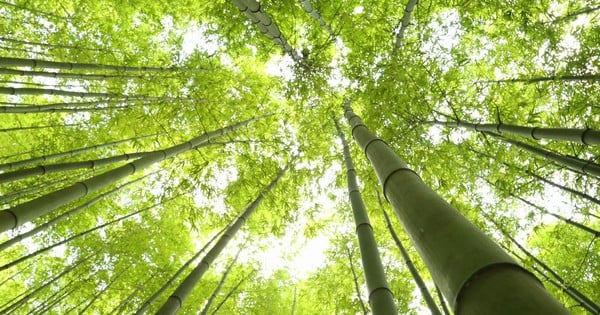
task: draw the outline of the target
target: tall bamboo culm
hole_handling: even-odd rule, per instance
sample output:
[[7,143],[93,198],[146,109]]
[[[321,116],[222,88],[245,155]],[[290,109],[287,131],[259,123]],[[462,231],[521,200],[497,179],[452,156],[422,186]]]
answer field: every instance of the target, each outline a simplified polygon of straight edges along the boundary
[[370,161],[382,185],[384,194],[394,210],[441,291],[450,303],[456,315],[479,315],[484,314],[507,315],[529,315],[570,314],[567,310],[547,292],[538,279],[522,267],[511,257],[449,204],[423,183],[420,177],[401,160],[386,143],[371,133],[346,102],[345,115],[352,129],[353,136]]

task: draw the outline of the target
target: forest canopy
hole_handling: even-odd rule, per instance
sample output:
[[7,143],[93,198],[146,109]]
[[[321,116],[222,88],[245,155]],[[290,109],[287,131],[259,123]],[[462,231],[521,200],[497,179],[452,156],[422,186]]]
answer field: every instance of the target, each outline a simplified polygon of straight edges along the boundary
[[[363,243],[356,238],[367,225],[376,243],[366,246],[378,253],[395,309],[401,314],[459,314],[456,298],[423,260],[418,238],[395,206],[367,148],[361,146],[355,132],[365,126],[402,159],[412,173],[539,281],[572,314],[600,313],[600,203],[598,182],[600,175],[600,3],[585,0],[483,1],[244,0],[222,1],[10,0],[0,2],[0,314],[114,314],[155,313],[170,303],[184,314],[363,314],[374,312]],[[368,217],[361,223],[349,200],[359,191]],[[345,180],[356,174],[356,188]]]

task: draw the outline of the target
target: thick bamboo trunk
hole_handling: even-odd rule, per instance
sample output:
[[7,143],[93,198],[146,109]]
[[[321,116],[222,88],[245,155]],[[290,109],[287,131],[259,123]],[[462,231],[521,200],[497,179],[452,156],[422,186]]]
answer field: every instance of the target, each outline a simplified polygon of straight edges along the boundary
[[561,155],[544,149],[538,148],[533,146],[516,140],[510,139],[494,133],[485,132],[485,134],[498,138],[503,141],[511,144],[537,155],[565,166],[573,170],[600,177],[600,165],[597,164],[590,161],[586,161],[578,158]]
[[211,295],[208,299],[201,312],[199,313],[202,315],[207,315],[209,310],[212,305],[212,304],[218,295],[228,277],[231,270],[235,264],[238,258],[241,251],[244,247],[240,247],[236,255],[229,265],[226,268],[217,286],[213,291]]
[[566,128],[546,128],[522,126],[499,123],[495,124],[489,123],[473,123],[462,121],[432,121],[427,123],[435,124],[450,127],[458,127],[483,132],[489,132],[502,134],[504,133],[523,137],[535,140],[545,139],[566,141],[591,145],[600,145],[600,131],[595,130],[588,128],[584,129]]
[[289,162],[278,174],[276,177],[258,196],[223,234],[216,243],[207,253],[204,257],[180,284],[158,311],[156,315],[176,314],[182,306],[188,296],[208,269],[210,265],[227,245],[231,238],[233,238],[237,232],[242,226],[253,212],[258,208],[264,198],[279,182],[289,168]]
[[90,193],[112,184],[125,177],[156,163],[205,144],[212,139],[226,133],[240,128],[260,118],[250,119],[218,130],[212,131],[183,143],[153,153],[122,166],[91,178],[16,206],[12,208],[0,211],[0,232],[3,232],[48,213],[79,198],[86,196]]
[[347,176],[347,183],[350,205],[353,213],[363,268],[369,294],[369,304],[374,315],[383,314],[394,314],[398,312],[395,303],[393,295],[389,287],[381,260],[377,245],[370,222],[367,211],[358,187],[356,172],[352,161],[348,144],[335,118],[334,123],[343,146],[343,155]]
[[[400,251],[404,261],[416,284],[420,291],[422,296],[426,303],[432,315],[442,315],[436,304],[428,289],[418,271],[415,267],[408,253],[393,228],[390,220],[387,213],[384,209],[380,199],[379,200],[384,217],[389,231],[393,239]],[[379,193],[378,196],[379,199]]]
[[19,67],[40,68],[53,69],[76,70],[86,70],[90,71],[101,70],[109,70],[123,72],[163,72],[176,70],[171,68],[145,67],[134,67],[110,65],[83,63],[60,62],[44,60],[3,57],[0,57],[0,66],[5,67]]
[[144,314],[152,303],[165,291],[169,288],[172,284],[188,267],[195,260],[204,252],[209,245],[213,243],[215,239],[225,231],[225,228],[224,228],[218,232],[194,255],[183,264],[155,293],[146,300],[144,302],[135,314],[140,315]]
[[401,222],[427,266],[433,278],[449,301],[456,315],[470,315],[493,314],[497,315],[568,314],[567,310],[554,299],[544,288],[538,279],[518,264],[497,245],[449,204],[424,184],[420,177],[405,164],[389,147],[386,143],[372,134],[347,103],[345,116],[352,127],[354,138],[366,154],[374,169],[382,185],[385,197],[391,204]]
[[403,38],[404,38],[404,34],[410,23],[411,15],[415,8],[418,3],[418,0],[408,0],[408,1],[404,10],[404,13],[400,23],[400,27],[396,35],[396,38],[392,54],[392,56],[396,57],[401,46]]

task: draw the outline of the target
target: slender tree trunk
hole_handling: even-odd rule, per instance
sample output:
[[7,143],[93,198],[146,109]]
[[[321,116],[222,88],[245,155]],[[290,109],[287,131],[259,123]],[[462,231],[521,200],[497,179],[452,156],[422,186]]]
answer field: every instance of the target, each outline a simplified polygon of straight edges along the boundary
[[308,66],[305,62],[289,44],[279,29],[276,23],[264,12],[259,3],[255,0],[233,0],[233,2],[238,8],[242,12],[255,24],[257,25],[261,32],[282,49],[286,53],[298,64],[306,68]]
[[79,314],[86,314],[86,312],[102,294],[104,294],[123,274],[131,268],[132,264],[129,265],[129,266],[125,268],[118,274],[114,276],[112,280],[108,283],[100,290],[95,294],[81,311],[79,311]]
[[354,114],[347,102],[345,115],[353,129],[353,136],[368,157],[382,185],[385,197],[389,201],[428,268],[434,280],[451,303],[456,315],[476,315],[494,313],[495,315],[568,314],[567,310],[554,299],[543,287],[537,278],[519,265],[497,245],[456,210],[423,183],[417,174],[409,168],[389,147],[386,143],[372,134],[366,127],[360,118]]
[[[112,109],[119,108],[119,106],[107,106],[113,103],[121,104],[120,108],[125,108],[143,105],[148,106],[154,104],[160,104],[159,101],[188,100],[184,98],[156,97],[142,96],[128,96],[116,98],[93,101],[79,102],[65,102],[37,105],[39,104],[19,103],[6,103],[8,106],[0,106],[0,113],[35,113],[58,112],[78,112],[105,109],[107,110]],[[96,105],[104,105],[104,107],[98,106]],[[143,102],[141,104],[136,102]]]
[[87,97],[127,98],[127,96],[118,94],[97,92],[81,92],[52,89],[27,88],[0,87],[0,94],[17,95],[48,95],[63,96],[74,97],[89,98]]
[[55,125],[51,125],[33,126],[18,127],[6,128],[0,129],[0,132],[21,131],[31,130],[46,129],[62,127],[76,127],[83,126],[80,124],[59,124]]
[[158,172],[154,172],[119,186],[107,192],[103,193],[84,203],[68,211],[63,213],[40,225],[28,231],[18,235],[0,244],[0,252],[19,242],[53,226],[67,218],[69,218],[85,209],[86,209],[107,197],[121,190],[126,187],[136,183],[148,177],[157,173]]
[[228,276],[231,270],[235,264],[243,247],[242,248],[241,246],[236,255],[232,261],[227,267],[222,276],[222,277],[217,286],[213,291],[211,295],[200,313],[202,315],[206,315],[210,309],[211,306],[215,299],[218,295]]
[[109,70],[123,72],[158,72],[173,71],[177,69],[171,68],[143,67],[134,67],[110,65],[83,63],[59,62],[54,61],[31,59],[15,58],[5,57],[0,57],[0,66],[5,67],[19,67],[40,68],[53,69],[76,70],[87,70],[91,71],[100,70]]
[[592,7],[588,6],[579,10],[561,17],[555,19],[550,23],[554,24],[558,23],[575,18],[576,17],[583,14],[587,14],[595,12],[595,11],[600,10],[600,6]]
[[[45,314],[49,313],[52,308],[56,305],[61,302],[71,294],[77,290],[79,288],[75,287],[59,291],[56,293],[60,294],[57,298],[52,301],[48,300],[51,298],[46,299],[47,305],[46,303],[42,304],[37,308],[30,312],[29,314]],[[61,291],[65,291],[63,292],[61,293]]]
[[[567,284],[565,280],[556,272],[536,257],[507,233],[497,221],[487,213],[483,212],[483,215],[491,222],[495,225],[498,230],[533,261],[552,276],[560,286],[561,289],[571,297],[581,303],[584,308],[593,314],[600,314],[600,306],[594,302],[585,295],[575,288]],[[548,276],[538,270],[538,272],[548,279]]]
[[250,272],[237,283],[226,295],[221,301],[215,308],[211,314],[211,315],[215,315],[229,298],[235,293],[238,289],[247,279],[247,278],[251,276],[255,271],[254,270]]
[[297,298],[297,285],[295,285],[294,288],[294,293],[292,306],[290,314],[293,315],[295,314]]
[[389,287],[381,260],[377,245],[369,219],[368,214],[360,193],[357,182],[356,173],[350,154],[349,146],[335,118],[334,123],[343,146],[343,154],[347,175],[348,192],[356,226],[356,232],[359,243],[362,263],[369,293],[369,304],[374,315],[383,314],[395,314],[398,312],[393,295]]
[[0,314],[6,314],[14,311],[14,309],[18,308],[23,304],[36,295],[45,288],[51,285],[65,275],[69,273],[82,264],[90,259],[95,254],[89,255],[79,260],[63,270],[63,271],[37,288],[26,294],[21,298],[8,306],[0,310]]
[[301,3],[306,12],[313,18],[318,21],[321,26],[326,29],[331,36],[331,37],[335,37],[336,36],[331,28],[324,20],[319,13],[319,12],[314,9],[309,0],[300,0]]
[[432,315],[442,315],[429,291],[422,278],[415,267],[408,253],[398,237],[395,231],[392,226],[391,222],[387,213],[384,209],[383,204],[379,195],[379,192],[377,192],[378,198],[379,203],[382,211],[389,231],[393,239],[400,251],[404,261],[416,284],[420,291],[423,298],[428,306]]
[[211,264],[221,252],[249,217],[258,207],[261,203],[263,199],[278,183],[290,166],[291,161],[280,171],[276,177],[258,196],[223,234],[214,246],[209,250],[205,256],[180,284],[158,311],[156,315],[176,314],[183,304],[188,296],[208,269]]
[[18,180],[35,176],[80,169],[95,169],[100,167],[143,157],[153,153],[153,151],[147,152],[128,153],[120,155],[104,158],[84,161],[68,162],[52,164],[41,165],[31,168],[23,169],[15,171],[2,173],[0,175],[0,184],[16,181]]
[[566,141],[591,145],[600,145],[600,131],[595,130],[588,128],[584,129],[564,128],[546,128],[522,126],[499,123],[495,124],[489,123],[473,123],[462,121],[431,121],[425,123],[440,125],[448,127],[458,127],[483,132],[490,132],[494,133],[515,135],[535,140],[546,139]]
[[225,229],[224,228],[218,232],[194,255],[175,272],[164,285],[160,288],[150,297],[144,302],[135,314],[140,315],[145,313],[150,305],[175,281],[177,277],[182,274],[193,261],[196,260],[217,237],[222,234]]
[[[591,234],[596,237],[600,236],[600,231],[595,230],[585,225],[571,220],[563,216],[550,211],[527,200],[521,197],[514,194],[513,192],[507,191],[510,196],[528,205],[531,207],[536,209],[541,212],[552,216],[556,218],[583,231]],[[487,179],[483,179],[489,184],[495,187],[496,189],[500,190],[500,188],[496,185]]]
[[418,0],[408,0],[406,7],[405,7],[403,16],[400,23],[400,27],[396,35],[396,39],[393,50],[392,55],[394,57],[396,57],[401,46],[403,38],[404,38],[404,34],[410,23],[411,15],[414,9],[418,3]]
[[236,130],[260,118],[250,119],[224,128],[206,133],[187,142],[164,149],[151,154],[112,170],[59,190],[48,194],[6,210],[0,211],[0,232],[3,232],[48,213],[60,207],[97,190],[112,184],[123,178],[147,167],[176,155],[209,143],[210,140],[227,132]]
[[120,314],[123,312],[123,308],[133,300],[133,299],[139,292],[141,290],[152,280],[157,276],[159,272],[155,272],[142,283],[136,287],[136,289],[129,295],[118,304],[109,314],[110,315],[117,313],[115,314]]
[[443,296],[441,291],[437,285],[435,287],[438,298],[442,307],[443,311],[445,315],[451,315],[451,314],[446,304],[444,296]]
[[58,246],[65,244],[71,241],[82,237],[88,234],[118,222],[122,221],[140,213],[147,211],[165,203],[174,199],[175,199],[181,195],[178,195],[159,202],[155,204],[137,211],[133,212],[129,214],[110,221],[79,233],[78,233],[59,242],[46,247],[40,249],[34,252],[27,255],[21,257],[11,262],[4,265],[0,266],[0,271],[5,270],[22,262],[32,258]]
[[37,77],[44,77],[62,79],[96,80],[123,79],[133,79],[152,78],[147,75],[124,75],[120,74],[114,75],[104,74],[96,73],[98,74],[86,73],[77,73],[55,72],[42,71],[26,70],[10,69],[6,68],[0,68],[0,74],[20,76]]
[[353,281],[355,286],[356,294],[357,297],[363,313],[365,315],[369,314],[364,303],[361,296],[360,287],[358,282],[358,278],[355,271],[353,264],[352,256],[349,247],[346,246],[347,255],[349,262],[349,266],[353,277]]
[[26,106],[28,107],[20,106],[0,106],[0,113],[73,113],[94,112],[115,110],[119,110],[128,109],[141,106],[147,106],[152,105],[149,103],[141,103],[143,104],[131,105],[116,106],[106,107],[94,107],[72,108],[44,108],[44,106]]
[[516,140],[510,139],[494,133],[484,132],[486,134],[500,139],[503,141],[511,144],[547,159],[566,166],[571,169],[595,176],[600,177],[600,165],[594,163],[590,161],[586,161],[578,158],[561,155],[544,149],[538,148],[533,146]]
[[154,137],[156,137],[166,134],[164,133],[157,133],[148,135],[132,137],[127,139],[114,141],[102,144],[94,145],[82,148],[80,148],[64,152],[57,153],[36,157],[24,160],[0,164],[0,171],[3,171],[15,168],[21,167],[46,161],[52,159],[75,156],[75,155],[83,153],[91,152],[95,150],[129,142],[142,140]]
[[[500,162],[504,165],[510,168],[519,170],[545,183],[564,191],[587,200],[592,202],[600,206],[600,199],[591,196],[587,194],[568,187],[554,182],[543,177],[526,169],[510,164],[506,162]],[[468,150],[477,154],[477,155],[486,157],[495,160],[497,158],[493,156],[470,148]]]
[[4,37],[0,37],[0,40],[6,42],[14,43],[24,45],[35,46],[39,46],[60,49],[64,49],[83,50],[101,52],[107,52],[106,50],[95,48],[90,48],[78,46],[64,45],[59,45],[39,42],[35,42],[20,40],[12,38]]
[[530,84],[542,82],[555,81],[595,81],[600,80],[600,74],[587,74],[585,75],[558,75],[543,77],[519,78],[502,79],[498,80],[493,80],[479,81],[482,83],[514,83],[516,82]]

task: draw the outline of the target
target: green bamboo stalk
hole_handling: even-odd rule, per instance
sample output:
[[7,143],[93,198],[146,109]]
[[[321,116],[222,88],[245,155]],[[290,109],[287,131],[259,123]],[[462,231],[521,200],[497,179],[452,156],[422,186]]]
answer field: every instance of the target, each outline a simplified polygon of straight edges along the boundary
[[483,132],[490,132],[494,133],[515,135],[535,140],[545,139],[566,141],[589,145],[600,145],[600,131],[588,128],[584,129],[568,128],[547,128],[523,126],[500,123],[472,123],[458,120],[460,121],[432,121],[424,123],[440,125],[448,127],[458,127]]
[[124,72],[164,72],[177,70],[173,68],[143,67],[134,67],[98,64],[84,63],[59,62],[46,60],[18,58],[0,57],[0,66],[5,67],[18,67],[41,68],[52,69],[75,70],[108,70]]
[[356,173],[351,157],[349,147],[343,133],[335,119],[333,119],[339,137],[343,146],[343,151],[344,163],[346,168],[349,199],[353,213],[356,226],[356,232],[359,243],[363,268],[369,294],[369,304],[374,315],[383,314],[395,314],[398,312],[393,295],[389,287],[381,260],[377,245],[369,219],[368,214],[360,193],[357,182]]
[[52,89],[27,88],[0,87],[0,94],[17,95],[51,95],[60,96],[79,97],[83,98],[92,97],[105,97],[124,98],[128,96],[111,93],[93,92],[81,92]]
[[444,315],[451,315],[451,314],[447,306],[444,298],[438,286],[436,285],[435,287],[438,298],[439,302],[440,300],[440,305],[441,305],[444,312]]
[[[564,191],[592,202],[600,206],[600,199],[594,197],[582,192],[557,183],[547,179],[531,171],[503,161],[502,164],[510,168],[519,170],[545,183]],[[491,159],[496,161],[496,157],[479,151],[468,147],[468,150],[477,154]]]
[[146,300],[144,302],[135,314],[140,315],[144,314],[152,303],[165,291],[169,288],[172,284],[188,267],[195,260],[204,252],[209,245],[213,243],[216,238],[224,232],[227,227],[225,227],[212,236],[210,240],[195,254],[182,265],[155,293]]
[[291,47],[281,32],[277,25],[263,10],[260,4],[255,0],[233,0],[233,2],[238,8],[242,12],[255,24],[257,25],[261,32],[282,49],[286,53],[298,64],[304,67],[309,67],[301,56]]
[[112,170],[95,176],[83,181],[16,206],[12,208],[0,211],[0,232],[3,232],[48,213],[62,206],[102,188],[112,184],[125,177],[141,170],[149,166],[189,150],[194,149],[207,144],[207,141],[231,131],[236,130],[246,125],[263,117],[252,118],[247,120],[230,126],[206,133],[189,141],[173,146],[163,150],[160,150]]
[[555,81],[595,81],[600,80],[600,74],[586,74],[584,75],[555,75],[543,77],[518,78],[514,78],[494,80],[490,80],[480,81],[482,83],[523,83],[530,84],[542,82]]
[[59,72],[38,71],[34,70],[8,69],[10,68],[0,68],[0,74],[20,76],[37,77],[42,77],[62,79],[96,80],[124,79],[125,80],[132,79],[153,78],[147,75],[128,75],[118,74],[114,75],[97,73],[81,73]]
[[449,204],[424,184],[417,174],[408,167],[391,149],[386,143],[372,134],[350,107],[348,100],[345,115],[352,128],[354,138],[366,154],[374,169],[383,187],[384,195],[391,205],[424,261],[434,280],[451,303],[456,315],[476,315],[492,313],[498,315],[566,314],[569,312],[545,290],[538,279],[517,263],[497,245]]
[[84,263],[96,254],[91,254],[79,260],[67,267],[61,272],[57,275],[51,279],[42,284],[40,287],[36,288],[28,293],[25,293],[24,296],[19,299],[13,303],[0,310],[0,314],[7,314],[12,312],[21,305],[25,303],[40,292],[40,291],[58,281],[60,278],[76,269],[80,265]]
[[79,311],[79,314],[86,314],[87,309],[89,309],[101,295],[105,293],[122,275],[132,267],[133,263],[127,267],[122,270],[111,279],[110,282],[95,294],[93,296],[82,310]]
[[57,125],[52,125],[32,126],[16,127],[6,128],[0,129],[0,132],[21,131],[30,130],[47,129],[61,127],[78,127],[82,125],[80,124],[55,124]]
[[280,171],[276,177],[258,196],[223,234],[216,243],[207,253],[204,257],[185,279],[180,284],[158,311],[156,315],[176,314],[183,304],[188,296],[208,269],[210,265],[227,245],[230,240],[239,230],[249,217],[258,207],[261,203],[263,199],[278,183],[290,166],[291,161]]
[[358,277],[356,274],[353,264],[352,256],[350,250],[351,249],[347,246],[346,245],[346,250],[349,262],[349,266],[352,274],[357,297],[363,313],[365,315],[369,314],[364,303],[361,296],[360,287],[358,281]]
[[[211,314],[211,315],[215,315],[229,298],[236,292],[239,288],[255,271],[256,270],[252,270],[252,271],[245,275],[226,295],[215,308]],[[293,315],[293,311],[292,310],[292,315]],[[293,310],[295,309],[294,307]]]
[[[600,305],[597,304],[584,294],[577,289],[567,284],[567,282],[555,271],[535,256],[525,248],[506,232],[496,220],[486,212],[482,212],[485,218],[495,225],[497,229],[517,247],[538,265],[552,276],[563,290],[569,292],[568,295],[581,303],[584,308],[592,314],[600,314]],[[547,277],[545,273],[543,277]],[[537,271],[541,274],[544,273]]]
[[331,28],[325,21],[322,17],[317,10],[314,9],[309,0],[300,0],[301,3],[306,12],[313,18],[318,21],[321,26],[326,29],[331,36],[331,37],[335,37],[336,36],[332,29]]
[[96,169],[96,168],[124,161],[140,158],[149,154],[153,153],[153,151],[145,152],[127,153],[110,157],[84,161],[68,162],[52,164],[40,165],[33,167],[10,172],[0,173],[0,184],[11,182],[26,178],[32,177],[38,175],[44,175],[72,170],[83,169]]
[[0,37],[0,41],[8,42],[13,43],[24,45],[35,46],[39,46],[60,49],[69,49],[84,50],[100,52],[106,51],[106,50],[95,48],[90,48],[77,46],[52,44],[39,42],[35,42],[20,40],[12,38],[4,37]]
[[126,187],[134,184],[150,176],[159,173],[157,172],[153,172],[119,186],[111,190],[101,194],[82,204],[53,218],[50,220],[30,230],[15,236],[8,240],[0,244],[0,252],[19,242],[51,227],[66,219],[71,217],[88,208],[107,197],[120,191]]
[[75,239],[77,239],[96,231],[104,228],[107,226],[120,222],[138,214],[139,214],[157,207],[165,203],[173,200],[182,195],[180,193],[179,195],[162,200],[159,202],[149,206],[113,220],[107,222],[84,231],[76,234],[61,241],[45,247],[35,251],[27,255],[21,257],[10,262],[0,266],[0,271],[5,270],[25,261],[41,254],[56,247],[63,245]]
[[202,315],[207,315],[209,310],[212,305],[212,304],[218,295],[224,284],[231,270],[235,264],[244,246],[243,246],[238,249],[238,250],[237,254],[231,262],[226,268],[217,286],[213,291],[211,295],[208,299],[201,312],[199,313]]
[[558,163],[564,165],[573,170],[583,172],[583,173],[600,177],[600,165],[597,164],[590,161],[586,161],[578,158],[566,156],[543,149],[515,140],[493,133],[487,132],[483,132],[487,135],[489,135],[516,146],[520,148],[547,159]]
[[75,149],[69,151],[51,154],[32,158],[24,160],[0,164],[0,171],[3,171],[15,168],[23,167],[25,166],[42,162],[52,159],[56,159],[66,157],[71,157],[83,153],[91,152],[95,150],[112,146],[133,141],[137,141],[147,139],[153,137],[157,137],[165,134],[163,131],[162,133],[158,133],[147,135],[133,137],[121,140],[118,140],[101,144],[98,144],[81,148]]
[[135,290],[119,303],[109,314],[110,315],[117,313],[115,314],[120,314],[123,312],[123,308],[133,300],[133,299],[139,292],[141,290],[151,281],[158,275],[160,271],[157,271],[152,274],[142,283],[137,286]]
[[[591,234],[596,237],[600,237],[600,232],[581,223],[572,220],[556,213],[550,211],[527,200],[513,193],[514,192],[506,191],[510,196],[545,214],[550,215],[556,218],[583,231]],[[487,183],[499,190],[501,189],[497,185],[486,179],[484,179]]]
[[411,15],[415,8],[418,3],[418,0],[408,0],[408,1],[404,10],[404,13],[399,25],[400,27],[396,35],[396,39],[392,53],[392,57],[396,57],[401,46],[403,38],[404,38],[404,34],[410,23]]
[[397,235],[392,225],[388,215],[384,208],[378,190],[377,195],[381,210],[382,210],[386,224],[392,238],[396,244],[400,251],[404,261],[416,284],[420,291],[422,296],[426,303],[432,315],[442,315],[423,280],[407,252],[401,241]]

